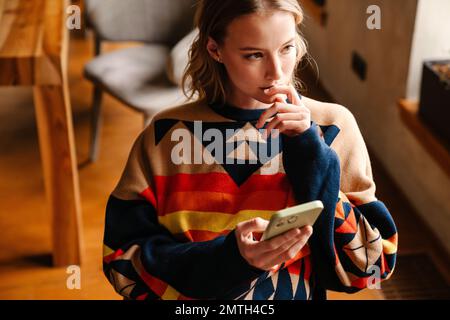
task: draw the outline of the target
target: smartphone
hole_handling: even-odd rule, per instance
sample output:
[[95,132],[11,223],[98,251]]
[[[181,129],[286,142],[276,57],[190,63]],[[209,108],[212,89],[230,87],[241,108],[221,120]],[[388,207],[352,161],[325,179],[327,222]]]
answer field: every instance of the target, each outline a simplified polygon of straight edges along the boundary
[[308,202],[303,204],[291,207],[278,211],[272,215],[268,226],[261,237],[261,241],[270,239],[294,228],[300,228],[307,225],[313,225],[323,209],[323,204],[319,199],[314,201]]

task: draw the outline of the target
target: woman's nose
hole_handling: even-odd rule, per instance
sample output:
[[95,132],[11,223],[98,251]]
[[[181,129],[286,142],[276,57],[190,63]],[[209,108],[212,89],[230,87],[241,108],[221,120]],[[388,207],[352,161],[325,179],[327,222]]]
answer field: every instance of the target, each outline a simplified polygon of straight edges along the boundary
[[276,57],[275,57],[268,59],[266,73],[266,78],[273,80],[277,80],[281,79],[282,75],[282,65],[280,59]]

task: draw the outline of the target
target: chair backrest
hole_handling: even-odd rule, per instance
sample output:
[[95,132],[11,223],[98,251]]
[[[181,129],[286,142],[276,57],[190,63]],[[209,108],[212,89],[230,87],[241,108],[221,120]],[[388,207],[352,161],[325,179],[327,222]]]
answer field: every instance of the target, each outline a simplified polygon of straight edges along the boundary
[[101,40],[114,41],[139,41],[153,43],[160,43],[172,46],[185,35],[193,29],[193,19],[195,11],[195,0],[85,0],[86,17],[88,26],[94,29]]

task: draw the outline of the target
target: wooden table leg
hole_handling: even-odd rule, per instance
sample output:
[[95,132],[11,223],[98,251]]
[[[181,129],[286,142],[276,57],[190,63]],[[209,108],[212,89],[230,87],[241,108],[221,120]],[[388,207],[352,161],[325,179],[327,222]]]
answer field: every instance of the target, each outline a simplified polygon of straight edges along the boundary
[[82,255],[82,233],[81,208],[76,158],[70,102],[67,85],[60,86],[56,85],[34,86],[34,99],[41,156],[43,167],[46,194],[52,218],[52,228],[53,262],[54,266],[81,265]]

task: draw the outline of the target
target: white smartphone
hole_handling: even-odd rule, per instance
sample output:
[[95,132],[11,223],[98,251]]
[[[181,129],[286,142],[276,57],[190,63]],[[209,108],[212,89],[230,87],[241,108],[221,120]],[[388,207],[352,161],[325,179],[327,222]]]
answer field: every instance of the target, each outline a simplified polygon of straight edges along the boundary
[[300,228],[307,225],[311,225],[312,226],[324,208],[322,203],[319,199],[314,201],[308,202],[303,204],[291,207],[278,211],[272,215],[268,226],[261,237],[261,241],[267,240],[281,234],[294,228]]

